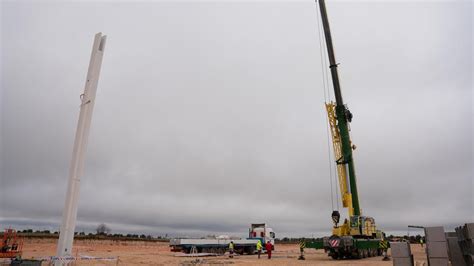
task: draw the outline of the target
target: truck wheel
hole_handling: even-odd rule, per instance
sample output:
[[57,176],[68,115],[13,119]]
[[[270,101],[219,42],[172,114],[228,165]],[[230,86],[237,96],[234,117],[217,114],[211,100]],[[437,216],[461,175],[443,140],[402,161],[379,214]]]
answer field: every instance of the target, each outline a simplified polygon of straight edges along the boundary
[[383,254],[383,250],[382,249],[378,249],[377,251],[377,255],[380,256]]
[[251,247],[248,247],[246,251],[247,255],[253,255],[255,252],[255,248]]

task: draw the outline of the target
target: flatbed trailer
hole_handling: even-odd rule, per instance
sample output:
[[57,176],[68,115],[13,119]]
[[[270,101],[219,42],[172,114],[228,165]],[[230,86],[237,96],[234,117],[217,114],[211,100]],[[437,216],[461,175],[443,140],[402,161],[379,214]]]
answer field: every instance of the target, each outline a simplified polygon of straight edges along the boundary
[[244,239],[231,239],[227,237],[207,239],[189,238],[179,238],[171,239],[169,245],[172,252],[195,253],[206,253],[223,254],[229,250],[229,245],[231,241],[233,241],[235,254],[253,254],[256,252],[256,248],[258,241],[260,241],[264,252],[265,248],[265,243],[269,241],[272,243],[272,247],[274,247],[274,243],[275,235],[272,228],[267,227],[265,223],[259,223],[257,224],[251,224],[249,229],[248,238]]
[[211,253],[224,254],[228,249],[229,244],[232,240],[234,244],[234,249],[236,253],[241,254],[254,254],[256,250],[256,246],[258,241],[257,239],[241,239],[237,240],[225,239],[171,239],[170,242],[171,251],[177,252],[192,253]]

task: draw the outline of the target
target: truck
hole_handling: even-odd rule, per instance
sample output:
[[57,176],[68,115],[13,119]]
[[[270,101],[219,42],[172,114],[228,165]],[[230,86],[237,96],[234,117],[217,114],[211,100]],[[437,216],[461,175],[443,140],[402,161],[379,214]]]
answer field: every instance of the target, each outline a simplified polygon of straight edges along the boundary
[[[374,218],[362,214],[360,205],[356,179],[355,166],[353,156],[353,151],[356,147],[351,140],[349,123],[352,122],[353,116],[344,102],[342,95],[338,72],[338,63],[336,62],[333,44],[328,17],[326,9],[325,0],[316,0],[319,4],[319,9],[321,16],[323,30],[329,62],[329,69],[331,73],[335,102],[328,98],[325,106],[327,113],[329,130],[332,138],[334,158],[334,162],[338,178],[336,179],[339,184],[340,196],[342,203],[342,207],[347,209],[348,215],[341,224],[339,224],[341,216],[338,209],[333,209],[331,216],[333,224],[332,235],[325,237],[319,241],[307,241],[302,244],[302,247],[319,249],[324,249],[327,254],[334,259],[353,258],[357,259],[381,255],[387,249],[388,245],[383,232],[377,229]],[[321,55],[323,49],[321,44]],[[330,95],[328,85],[328,95]]]
[[275,238],[275,234],[272,228],[267,227],[266,223],[256,223],[250,225],[248,237],[244,239],[241,238],[235,239],[228,236],[221,236],[210,238],[201,239],[195,238],[175,238],[170,240],[170,247],[172,252],[182,252],[187,254],[192,253],[204,253],[223,254],[227,251],[231,240],[234,244],[234,251],[238,254],[246,254],[251,255],[256,252],[256,246],[258,241],[261,241],[264,250],[265,249],[265,245],[269,240],[272,244],[272,248],[274,249]]

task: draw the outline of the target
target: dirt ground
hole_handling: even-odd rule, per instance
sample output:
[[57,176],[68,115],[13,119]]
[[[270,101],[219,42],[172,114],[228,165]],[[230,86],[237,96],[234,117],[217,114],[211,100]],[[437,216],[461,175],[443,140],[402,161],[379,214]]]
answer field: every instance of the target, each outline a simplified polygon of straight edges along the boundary
[[[75,265],[317,265],[392,265],[394,261],[381,261],[381,257],[368,258],[360,260],[333,260],[326,255],[323,251],[319,250],[306,249],[305,253],[306,259],[303,261],[297,260],[299,253],[299,246],[295,244],[277,244],[271,260],[268,260],[265,253],[259,261],[256,255],[250,255],[237,256],[231,259],[227,256],[211,257],[177,257],[183,253],[171,252],[167,243],[161,242],[121,241],[100,240],[80,240],[74,242],[74,254],[79,256],[108,257],[115,257],[119,260],[105,261],[89,261],[83,260],[75,262]],[[42,258],[55,255],[56,240],[52,239],[25,239],[23,250],[23,258]],[[424,249],[417,245],[412,245],[412,250],[415,260],[415,265],[423,265],[426,260]]]

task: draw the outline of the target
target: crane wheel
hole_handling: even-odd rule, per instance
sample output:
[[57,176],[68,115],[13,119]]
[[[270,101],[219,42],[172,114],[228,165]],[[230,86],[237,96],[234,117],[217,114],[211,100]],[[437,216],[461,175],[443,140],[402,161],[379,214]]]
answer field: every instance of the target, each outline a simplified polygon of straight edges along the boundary
[[377,256],[379,256],[383,255],[383,249],[379,249],[381,248],[377,249]]

